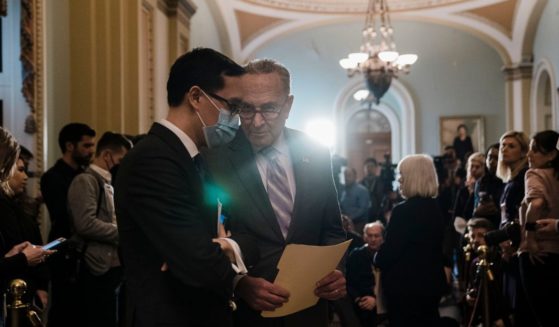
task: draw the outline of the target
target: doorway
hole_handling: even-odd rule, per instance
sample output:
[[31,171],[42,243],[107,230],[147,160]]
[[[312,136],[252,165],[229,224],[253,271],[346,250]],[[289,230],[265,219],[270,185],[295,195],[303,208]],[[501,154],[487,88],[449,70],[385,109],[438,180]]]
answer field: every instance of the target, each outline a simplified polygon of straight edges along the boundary
[[346,140],[347,166],[353,168],[357,171],[357,180],[362,179],[364,175],[363,166],[364,161],[368,158],[375,158],[379,163],[384,162],[385,155],[392,153],[391,127],[389,121],[385,115],[378,111],[373,109],[364,109],[355,113],[349,120],[346,126]]

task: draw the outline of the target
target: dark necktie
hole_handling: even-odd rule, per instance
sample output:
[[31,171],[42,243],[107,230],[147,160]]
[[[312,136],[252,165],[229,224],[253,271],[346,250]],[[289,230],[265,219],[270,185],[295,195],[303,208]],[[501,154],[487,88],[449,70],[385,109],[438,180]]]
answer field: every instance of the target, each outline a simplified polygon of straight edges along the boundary
[[267,190],[269,199],[276,216],[279,225],[284,238],[286,238],[291,220],[293,206],[293,202],[286,171],[280,164],[278,160],[279,152],[271,146],[261,151],[261,152],[267,160],[268,165],[266,177],[267,181]]

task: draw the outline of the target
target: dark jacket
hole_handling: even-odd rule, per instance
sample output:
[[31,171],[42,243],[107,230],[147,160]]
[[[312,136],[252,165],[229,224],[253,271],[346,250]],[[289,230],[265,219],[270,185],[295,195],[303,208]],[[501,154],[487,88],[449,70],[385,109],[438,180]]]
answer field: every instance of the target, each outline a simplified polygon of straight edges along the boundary
[[[178,137],[166,127],[156,123],[151,128],[148,135],[129,152],[122,162],[116,182],[115,201],[122,257],[128,293],[128,322],[134,326],[229,326],[233,323],[228,300],[232,295],[234,272],[228,259],[211,239],[217,235],[217,200],[205,202],[203,183],[190,155]],[[168,265],[168,271],[162,272],[161,267],[165,261]]]
[[[23,209],[14,199],[6,197],[5,195],[0,193],[0,230],[1,236],[0,243],[0,256],[4,256],[12,247],[25,241],[28,241],[35,245],[42,245],[43,243],[37,223],[27,216],[23,214]],[[6,289],[10,281],[16,278],[20,278],[24,280],[28,283],[28,295],[34,294],[37,289],[48,290],[49,273],[45,263],[34,267],[26,267],[26,258],[17,259],[20,255],[11,260],[19,260],[18,269],[11,269],[11,271],[3,272],[2,289]]]
[[405,297],[422,296],[441,296],[446,286],[443,264],[442,242],[443,238],[443,219],[436,199],[415,197],[406,200],[395,207],[386,230],[385,240],[375,258],[375,263],[382,271],[381,280],[384,294],[388,295]]
[[[224,207],[230,215],[230,229],[234,238],[252,236],[260,254],[260,260],[249,270],[249,274],[273,282],[277,273],[277,265],[286,244],[328,245],[345,241],[346,237],[341,224],[341,217],[332,175],[330,154],[328,150],[311,141],[302,132],[286,129],[284,131],[293,167],[296,189],[292,218],[286,239],[283,237],[257,167],[254,152],[243,131],[239,130],[232,143],[205,152],[209,168],[215,181],[225,195]],[[326,326],[328,322],[326,301],[322,301],[310,308],[283,318],[263,319],[258,312],[252,310],[241,300],[236,315],[241,326],[275,326],[283,323],[287,326]]]

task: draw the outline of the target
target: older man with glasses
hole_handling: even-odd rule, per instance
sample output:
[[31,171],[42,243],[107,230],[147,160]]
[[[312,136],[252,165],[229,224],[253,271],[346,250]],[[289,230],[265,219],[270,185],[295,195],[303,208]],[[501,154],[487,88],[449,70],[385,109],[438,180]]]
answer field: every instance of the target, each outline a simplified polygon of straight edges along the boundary
[[229,144],[205,152],[209,167],[214,180],[227,195],[224,207],[229,216],[227,224],[233,237],[253,237],[260,253],[260,259],[238,283],[235,290],[238,300],[237,322],[242,326],[328,326],[327,300],[336,300],[346,295],[345,279],[340,271],[335,270],[316,283],[315,294],[322,299],[313,307],[281,318],[263,318],[259,311],[279,309],[289,298],[289,292],[273,283],[277,273],[277,265],[286,244],[329,245],[345,241],[345,233],[342,228],[341,217],[334,185],[329,151],[308,139],[303,133],[284,127],[294,101],[290,91],[290,76],[286,68],[271,60],[256,60],[245,66],[247,73],[240,78],[243,89],[242,102],[235,106],[241,121],[241,128]]

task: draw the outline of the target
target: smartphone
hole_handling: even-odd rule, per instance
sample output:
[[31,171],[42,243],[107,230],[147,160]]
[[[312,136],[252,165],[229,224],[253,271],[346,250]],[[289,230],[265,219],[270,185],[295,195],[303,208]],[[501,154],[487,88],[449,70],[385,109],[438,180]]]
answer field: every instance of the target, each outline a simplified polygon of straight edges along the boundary
[[50,250],[55,248],[66,242],[66,239],[63,237],[61,237],[49,243],[42,246],[43,250]]

